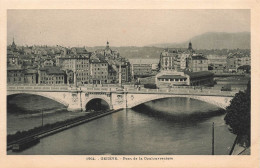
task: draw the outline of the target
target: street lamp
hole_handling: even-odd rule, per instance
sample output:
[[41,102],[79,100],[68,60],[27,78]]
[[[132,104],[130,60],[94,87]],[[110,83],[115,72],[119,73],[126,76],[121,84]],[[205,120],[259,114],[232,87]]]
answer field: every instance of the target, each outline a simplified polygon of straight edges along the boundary
[[41,110],[42,114],[42,129],[43,127],[43,110]]

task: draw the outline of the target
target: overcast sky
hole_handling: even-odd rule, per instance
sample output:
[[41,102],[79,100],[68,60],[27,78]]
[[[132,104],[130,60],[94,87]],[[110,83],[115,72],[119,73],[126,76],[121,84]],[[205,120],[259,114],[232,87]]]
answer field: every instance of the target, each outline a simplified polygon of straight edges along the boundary
[[242,32],[246,31],[250,32],[250,10],[8,10],[7,24],[8,28],[8,45],[12,42],[13,35],[18,45],[46,45],[81,46],[104,46],[108,40],[111,46],[143,46],[156,43],[164,43],[181,42],[186,41],[197,35],[207,32]]

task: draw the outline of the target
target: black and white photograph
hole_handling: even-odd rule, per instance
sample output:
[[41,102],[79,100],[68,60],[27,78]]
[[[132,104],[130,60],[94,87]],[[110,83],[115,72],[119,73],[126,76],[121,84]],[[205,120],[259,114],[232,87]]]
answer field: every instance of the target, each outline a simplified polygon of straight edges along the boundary
[[[251,54],[250,9],[112,9],[7,9],[7,53],[6,58],[7,92],[6,99],[7,107],[6,116],[7,120],[6,143],[7,155],[160,155],[250,155],[251,129],[251,83]],[[123,160],[128,158],[122,157],[111,157],[116,160]],[[147,160],[156,160],[158,157],[146,157]],[[167,160],[172,158],[163,157]]]

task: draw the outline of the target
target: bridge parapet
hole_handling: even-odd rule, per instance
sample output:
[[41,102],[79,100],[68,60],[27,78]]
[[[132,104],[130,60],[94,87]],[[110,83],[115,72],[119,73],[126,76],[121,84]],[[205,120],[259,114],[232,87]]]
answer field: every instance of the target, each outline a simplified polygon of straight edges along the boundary
[[132,93],[155,94],[180,94],[197,95],[212,95],[225,96],[229,96],[233,97],[238,91],[225,91],[209,89],[205,89],[201,90],[197,89],[196,90],[192,89],[129,89],[125,92]]
[[70,89],[66,86],[36,86],[38,85],[30,86],[20,86],[10,85],[12,86],[7,86],[7,91],[23,90],[25,91],[29,90],[29,91],[33,90],[42,91],[66,91]]
[[158,89],[132,88],[126,88],[124,89],[116,87],[72,87],[65,85],[59,86],[55,86],[35,85],[31,85],[27,86],[21,85],[8,85],[7,87],[7,91],[32,91],[53,92],[57,91],[64,92],[76,92],[74,91],[81,92],[103,92],[110,93],[108,92],[119,93],[128,93],[149,94],[179,94],[196,95],[200,95],[225,96],[229,96],[233,97],[238,91],[239,90],[233,91],[224,91],[213,89],[203,89],[183,88],[162,88]]

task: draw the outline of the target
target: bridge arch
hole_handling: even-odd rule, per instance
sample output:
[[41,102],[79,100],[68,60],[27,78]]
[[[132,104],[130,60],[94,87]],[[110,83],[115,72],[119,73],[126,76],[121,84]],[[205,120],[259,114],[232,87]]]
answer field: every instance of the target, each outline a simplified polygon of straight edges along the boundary
[[136,95],[132,94],[134,95],[130,95],[130,99],[128,99],[128,105],[127,103],[128,108],[132,108],[139,105],[150,101],[157,100],[165,98],[182,97],[189,98],[202,101],[211,104],[216,105],[216,106],[221,108],[224,109],[229,105],[232,98],[232,97],[211,96],[205,96],[197,95],[199,96],[193,95],[169,95],[171,94],[165,95],[162,94],[158,95],[153,94],[143,95]]
[[50,94],[48,94],[45,92],[7,92],[7,96],[22,94],[33,95],[41,96],[52,100],[62,104],[67,107],[69,106],[69,102],[68,104],[67,102],[62,100],[62,99],[55,97]]
[[100,96],[94,96],[96,97],[92,97],[88,99],[87,99],[83,105],[85,106],[82,106],[86,109],[87,106],[90,102],[96,100],[94,99],[104,100],[102,101],[106,102],[107,106],[108,104],[109,110],[112,110],[113,109],[111,103],[110,104],[110,99],[107,99]]

